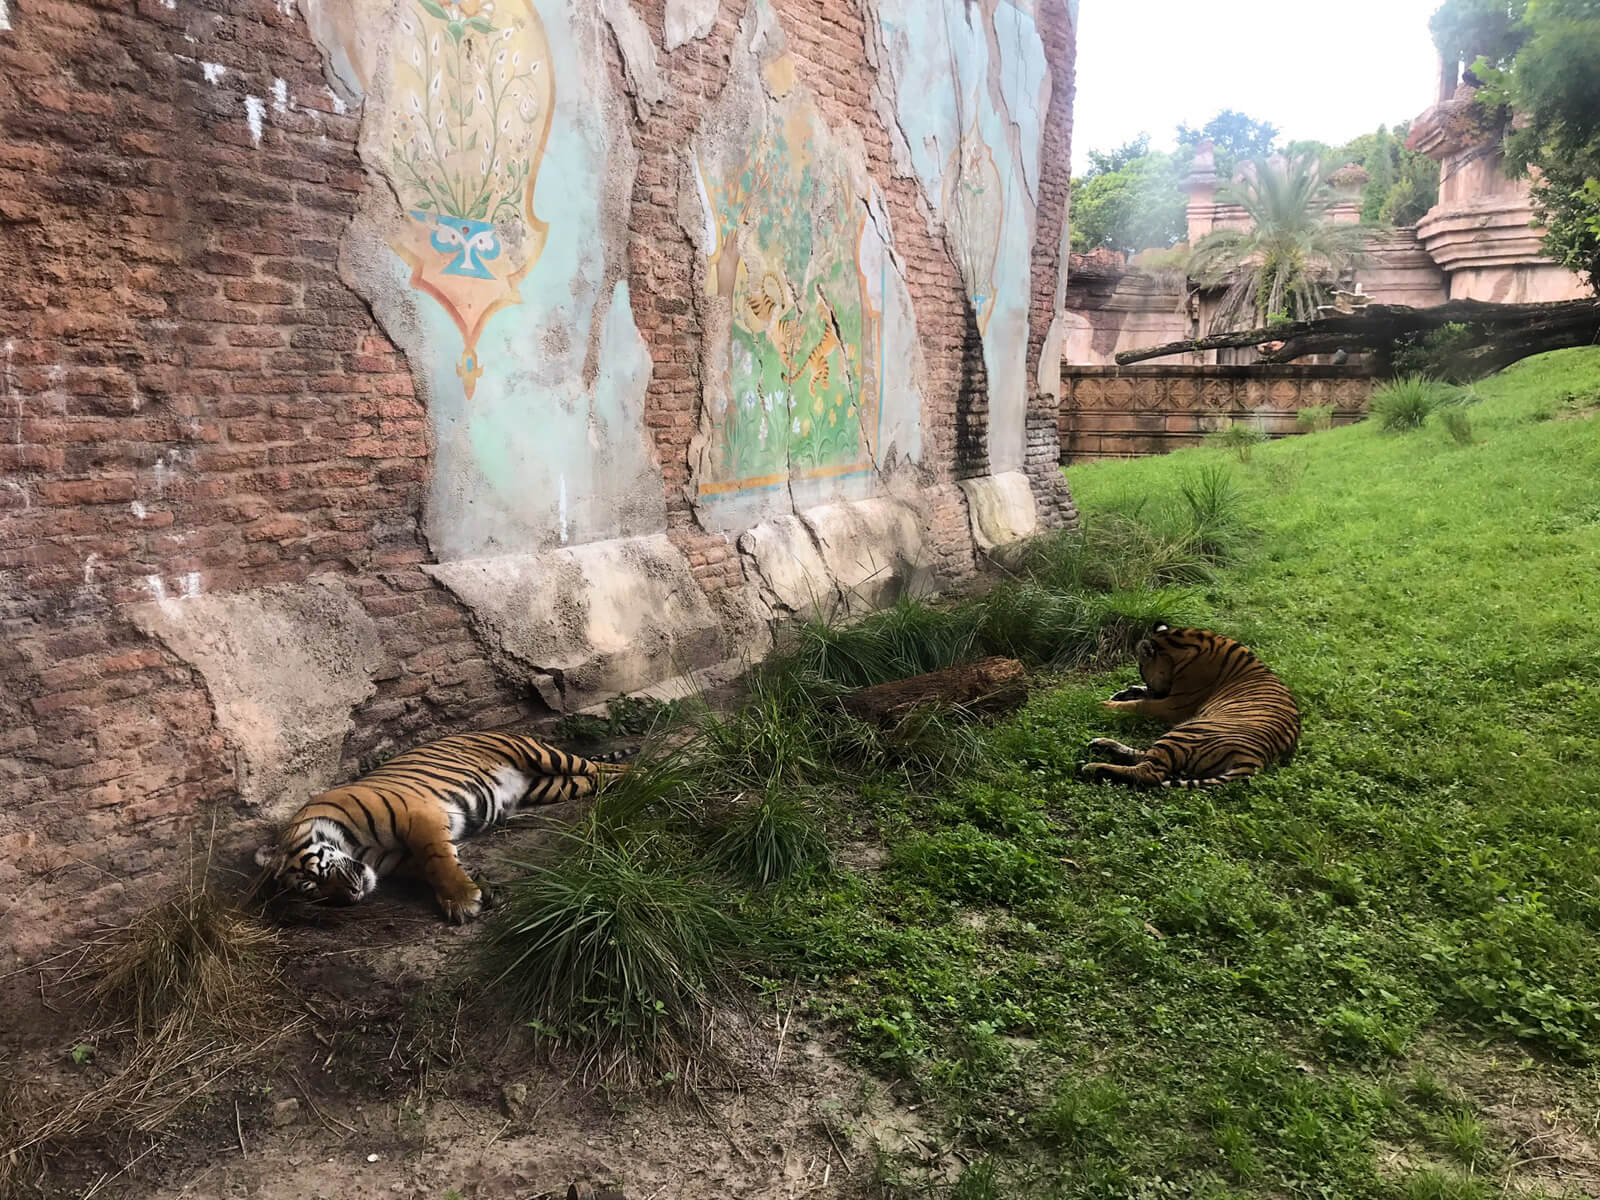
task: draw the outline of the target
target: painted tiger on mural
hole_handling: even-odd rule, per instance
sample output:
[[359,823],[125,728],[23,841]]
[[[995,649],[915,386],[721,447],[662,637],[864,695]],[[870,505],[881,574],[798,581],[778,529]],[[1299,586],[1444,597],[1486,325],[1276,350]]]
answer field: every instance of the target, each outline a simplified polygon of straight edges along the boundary
[[323,792],[298,809],[276,841],[257,850],[255,860],[287,890],[300,898],[356,903],[371,895],[382,876],[401,870],[420,875],[432,888],[445,917],[457,925],[475,919],[486,905],[485,889],[466,874],[456,858],[456,842],[494,826],[522,807],[572,800],[593,794],[603,775],[625,771],[620,753],[590,759],[563,752],[529,735],[487,732],[447,737],[400,754],[351,783]]
[[1193,788],[1218,785],[1252,776],[1274,761],[1292,756],[1301,732],[1300,714],[1291,693],[1251,650],[1230,638],[1207,631],[1158,625],[1135,649],[1143,684],[1119,691],[1102,705],[1107,708],[1156,718],[1175,726],[1148,750],[1140,751],[1111,739],[1097,738],[1089,742],[1089,749],[1112,758],[1114,762],[1089,762],[1081,769],[1084,777],[1152,786]]

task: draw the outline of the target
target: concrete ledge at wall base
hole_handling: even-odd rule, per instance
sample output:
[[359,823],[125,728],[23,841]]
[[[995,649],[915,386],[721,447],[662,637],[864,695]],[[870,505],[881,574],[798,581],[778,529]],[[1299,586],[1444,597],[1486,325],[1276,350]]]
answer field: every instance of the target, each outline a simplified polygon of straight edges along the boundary
[[803,620],[830,619],[842,610],[843,599],[839,586],[824,562],[813,533],[798,515],[782,515],[754,526],[739,536],[737,546],[747,569],[746,573],[757,589],[762,603],[770,610],[769,620],[792,616]]
[[1026,476],[1016,471],[997,475],[962,480],[957,483],[967,498],[972,540],[983,553],[991,553],[997,549],[1033,536],[1040,532],[1036,501]]
[[306,582],[225,595],[167,598],[130,607],[126,615],[144,634],[156,638],[202,677],[212,702],[217,726],[236,755],[240,799],[273,820],[283,818],[311,796],[334,784],[354,708],[375,693],[375,679],[387,664],[376,625],[354,595],[334,577],[316,577]]
[[663,534],[604,541],[532,555],[467,560],[426,566],[422,569],[461,601],[501,673],[534,689],[557,711],[571,711],[719,662],[727,656],[723,626],[680,551]]
[[935,586],[933,555],[924,536],[924,516],[908,502],[886,498],[828,504],[763,522],[741,535],[738,545],[749,577],[774,622],[793,617],[830,619],[862,614],[891,605],[904,596],[930,595]]

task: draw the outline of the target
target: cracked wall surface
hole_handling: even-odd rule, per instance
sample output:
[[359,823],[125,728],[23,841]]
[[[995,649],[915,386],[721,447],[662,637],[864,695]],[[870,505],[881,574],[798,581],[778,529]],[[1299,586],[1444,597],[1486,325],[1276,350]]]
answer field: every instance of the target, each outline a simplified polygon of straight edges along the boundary
[[169,598],[130,608],[129,619],[200,673],[211,696],[216,722],[239,758],[236,778],[241,802],[269,818],[281,819],[334,782],[356,707],[376,692],[374,680],[387,663],[377,626],[348,588],[335,579],[321,578],[303,585],[287,585],[231,595]]
[[363,161],[385,186],[371,189],[343,244],[342,269],[410,359],[429,407],[434,465],[425,519],[430,545],[445,560],[529,551],[660,530],[665,504],[642,424],[651,360],[633,318],[626,276],[626,213],[637,163],[627,109],[606,62],[613,36],[630,52],[628,81],[639,104],[660,99],[651,42],[627,4],[576,6],[549,0],[439,6],[428,0],[369,1],[342,29],[331,0],[304,0],[335,80],[361,88]]
[[1044,121],[1052,84],[1031,0],[868,0],[886,115],[892,114],[898,157],[919,180],[932,222],[943,231],[964,281],[981,336],[989,390],[988,467],[995,474],[1016,470],[1024,463],[1027,398],[1028,305]]
[[858,130],[830,127],[817,108],[799,61],[787,51],[781,25],[767,0],[750,0],[740,27],[728,85],[701,122],[694,140],[680,205],[697,246],[698,302],[704,329],[702,360],[703,401],[692,483],[698,520],[708,529],[744,530],[762,517],[877,493],[885,473],[920,458],[921,362],[914,315],[884,204],[869,176]]

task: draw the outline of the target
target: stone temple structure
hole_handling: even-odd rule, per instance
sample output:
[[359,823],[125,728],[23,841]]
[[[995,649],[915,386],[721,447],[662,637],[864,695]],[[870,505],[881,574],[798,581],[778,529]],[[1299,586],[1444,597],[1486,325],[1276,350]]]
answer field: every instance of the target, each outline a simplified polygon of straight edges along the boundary
[[[1414,121],[1408,145],[1440,163],[1440,201],[1414,227],[1372,231],[1367,238],[1367,264],[1356,273],[1355,287],[1379,303],[1426,307],[1458,299],[1511,303],[1557,301],[1589,294],[1580,277],[1542,255],[1527,181],[1507,175],[1497,132],[1480,121],[1469,84],[1461,82],[1458,68],[1442,68],[1439,101]],[[1071,259],[1064,361],[1069,365],[1112,364],[1116,353],[1212,333],[1213,298],[1192,291],[1180,270],[1150,271],[1128,266],[1121,255],[1101,251]],[[1219,228],[1246,228],[1249,218],[1241,208],[1218,200],[1220,181],[1208,146],[1201,145],[1188,181],[1188,244]],[[1335,221],[1358,223],[1365,170],[1351,163],[1330,177],[1338,193],[1331,215]],[[1165,361],[1194,364],[1253,361],[1253,350],[1213,352]]]

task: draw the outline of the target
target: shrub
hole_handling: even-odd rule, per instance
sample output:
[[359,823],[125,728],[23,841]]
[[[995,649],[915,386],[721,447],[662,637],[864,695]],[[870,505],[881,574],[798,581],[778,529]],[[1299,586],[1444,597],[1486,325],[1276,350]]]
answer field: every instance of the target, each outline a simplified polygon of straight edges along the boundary
[[1422,427],[1429,415],[1440,402],[1445,390],[1439,381],[1420,375],[1409,375],[1397,379],[1376,390],[1371,398],[1370,413],[1385,431],[1410,431]]
[[1249,462],[1253,447],[1270,439],[1258,426],[1243,422],[1232,422],[1227,428],[1208,435],[1205,440],[1207,444],[1235,452],[1240,462]]
[[1329,405],[1306,407],[1298,410],[1296,424],[1300,432],[1309,433],[1327,430],[1332,427],[1335,406]]
[[1449,435],[1458,445],[1472,445],[1473,437],[1470,419],[1464,411],[1455,407],[1446,407],[1439,410],[1440,420]]
[[670,1077],[688,1074],[711,1053],[710,1028],[714,999],[725,994],[734,956],[749,942],[751,932],[723,895],[684,875],[661,858],[656,838],[616,841],[591,828],[568,833],[564,856],[551,864],[515,864],[524,874],[504,887],[502,906],[490,920],[483,951],[490,984],[499,990],[517,1018],[547,1037],[579,1048],[589,1069],[614,1060]]
[[819,818],[803,801],[782,792],[770,791],[757,801],[740,803],[732,809],[721,834],[712,847],[712,860],[718,867],[761,888],[797,878],[828,864],[832,856]]
[[1412,335],[1402,342],[1392,358],[1393,367],[1400,375],[1421,375],[1458,383],[1466,382],[1470,372],[1462,356],[1482,340],[1481,335],[1467,324],[1456,322],[1446,324],[1421,336]]

